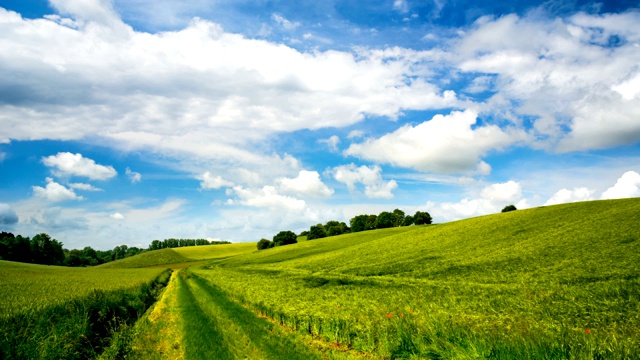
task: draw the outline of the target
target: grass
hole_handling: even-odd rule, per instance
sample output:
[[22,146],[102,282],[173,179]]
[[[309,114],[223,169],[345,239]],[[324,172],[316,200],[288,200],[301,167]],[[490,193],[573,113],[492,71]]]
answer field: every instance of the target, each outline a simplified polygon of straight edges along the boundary
[[[256,251],[256,243],[238,243],[236,244],[208,245],[202,246],[196,246],[148,251],[131,257],[100,265],[101,268],[136,268],[151,267],[178,268],[188,266],[197,261],[220,259]],[[174,266],[177,264],[184,264],[181,266]]]
[[5,261],[0,261],[0,318],[9,317],[23,311],[37,311],[58,304],[63,304],[71,300],[85,297],[96,290],[105,291],[133,288],[152,281],[162,273],[163,269],[135,269],[75,268],[29,264]]
[[0,338],[0,358],[23,359],[81,359],[94,358],[109,346],[112,337],[133,324],[155,300],[160,290],[169,279],[169,270],[155,269],[79,269],[4,262],[0,262],[1,295],[2,313],[0,317],[0,328],[3,334]]
[[462,358],[485,357],[508,359],[569,358],[640,358],[640,226],[640,199],[567,204],[498,214],[439,225],[399,228],[345,235],[237,256],[191,271],[221,292],[237,298],[254,311],[274,319],[303,333],[311,333],[377,357],[388,358],[420,357],[433,358]]

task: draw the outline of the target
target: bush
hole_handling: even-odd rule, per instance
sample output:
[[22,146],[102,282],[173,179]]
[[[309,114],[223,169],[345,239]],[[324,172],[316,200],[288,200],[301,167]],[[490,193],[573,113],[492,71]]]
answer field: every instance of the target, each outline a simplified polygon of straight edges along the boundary
[[513,205],[508,205],[503,208],[501,212],[508,212],[517,210],[517,208]]
[[273,242],[274,246],[280,246],[297,243],[297,236],[294,232],[290,231],[282,231],[273,237]]
[[257,249],[260,250],[271,248],[274,246],[273,242],[267,239],[261,239],[257,244]]

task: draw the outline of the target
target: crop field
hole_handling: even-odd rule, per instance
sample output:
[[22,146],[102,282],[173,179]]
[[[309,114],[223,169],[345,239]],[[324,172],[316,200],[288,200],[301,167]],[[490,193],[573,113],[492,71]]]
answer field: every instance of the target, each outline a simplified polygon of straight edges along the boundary
[[197,276],[260,314],[293,328],[380,358],[464,358],[487,357],[508,359],[521,358],[640,358],[640,199],[568,204],[511,212],[444,224],[351,234],[238,256],[207,266],[189,269]]
[[[100,302],[97,314],[106,314],[126,303],[136,304],[135,318],[151,305],[139,321],[122,321],[110,345],[106,341],[92,351],[54,351],[62,343],[47,341],[34,352],[36,358],[167,359],[457,359],[485,358],[502,359],[636,359],[640,357],[640,199],[576,203],[514,211],[443,224],[405,227],[360,232],[257,251],[255,243],[207,246],[151,251],[115,263],[119,266],[161,266],[141,269],[111,268],[73,269],[0,262],[2,311],[27,314],[29,298],[38,299],[36,309],[59,300],[62,305],[45,319],[74,303],[52,295],[54,288],[86,300],[76,308],[90,308]],[[131,287],[108,301],[86,289],[91,287],[109,290]],[[150,291],[145,285],[162,274],[167,289]],[[4,321],[4,334],[18,332],[25,324]],[[63,339],[83,338],[69,329]],[[53,338],[46,330],[29,338]],[[84,321],[81,315],[66,327],[73,328]],[[169,279],[165,267],[176,269]]]
[[96,290],[106,291],[132,288],[151,281],[160,275],[163,269],[141,269],[137,270],[123,269],[77,268],[38,265],[4,261],[0,261],[0,303],[0,317],[7,317],[26,310],[34,311],[71,300],[83,297]]
[[186,264],[185,266],[192,262],[207,260],[220,259],[241,254],[257,251],[255,243],[239,243],[237,244],[207,245],[203,246],[193,246],[178,248],[170,248],[145,252],[138,255],[108,263],[99,266],[103,268],[132,268],[155,267],[171,267],[176,264]]

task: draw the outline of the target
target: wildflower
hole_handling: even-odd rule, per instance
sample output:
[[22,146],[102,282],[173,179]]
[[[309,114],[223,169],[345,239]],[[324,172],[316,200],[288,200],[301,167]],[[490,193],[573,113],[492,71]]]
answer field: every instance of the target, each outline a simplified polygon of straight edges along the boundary
[[393,315],[390,313],[389,313],[385,316],[390,319],[391,319]]
[[342,306],[338,305],[337,308],[340,309],[341,307]]
[[587,334],[591,333],[591,330],[589,329],[585,329],[585,331]]
[[401,313],[399,316],[402,318],[404,318],[404,315]]
[[413,309],[410,309],[410,313],[413,313],[414,312]]

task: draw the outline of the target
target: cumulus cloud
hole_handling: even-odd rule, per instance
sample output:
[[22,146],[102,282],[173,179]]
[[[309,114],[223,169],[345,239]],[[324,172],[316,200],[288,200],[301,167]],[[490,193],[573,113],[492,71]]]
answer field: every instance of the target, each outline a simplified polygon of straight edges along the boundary
[[117,220],[123,220],[125,217],[121,213],[117,212],[112,214],[111,213],[110,218]]
[[16,213],[10,205],[4,203],[0,203],[0,225],[4,228],[10,228],[14,225],[18,223],[19,219],[18,215]]
[[522,17],[512,14],[498,18],[484,17],[479,19],[471,30],[461,37],[455,50],[456,68],[478,77],[470,86],[471,90],[482,90],[487,76],[492,76],[491,90],[496,92],[495,98],[501,101],[487,101],[485,110],[519,123],[523,117],[531,119],[538,145],[564,152],[604,148],[640,141],[640,99],[637,86],[640,76],[637,65],[640,58],[640,29],[632,24],[640,22],[640,13],[635,10],[623,13],[595,15],[580,13],[564,19],[540,17],[533,13]]
[[394,197],[392,191],[396,189],[398,185],[395,180],[384,181],[381,174],[382,170],[379,165],[375,165],[370,167],[363,165],[358,167],[354,164],[349,164],[336,167],[331,170],[334,179],[347,185],[349,191],[354,191],[358,183],[364,185],[364,195],[370,198],[380,198],[389,199]]
[[283,178],[278,180],[278,184],[281,190],[286,193],[294,193],[303,196],[328,197],[334,193],[334,190],[329,188],[326,184],[323,183],[318,172],[314,171],[301,170],[296,178]]
[[579,188],[575,188],[572,190],[566,189],[564,188],[556,192],[550,199],[546,201],[544,205],[553,205],[565,203],[584,201],[593,200],[593,195],[596,191],[585,187],[581,187]]
[[96,164],[94,160],[84,157],[78,153],[74,154],[67,152],[61,152],[57,154],[42,158],[42,162],[48,167],[57,169],[53,172],[59,176],[79,176],[86,177],[93,180],[105,180],[113,177],[117,175],[116,170],[111,166],[105,166]]
[[515,181],[511,180],[504,183],[498,183],[487,186],[483,188],[478,198],[465,198],[456,203],[448,202],[437,203],[433,202],[429,202],[425,205],[433,215],[448,221],[500,212],[506,205],[514,204],[519,209],[525,208],[529,206],[526,200],[522,198],[522,192],[521,185]]
[[215,176],[208,171],[200,175],[196,176],[196,179],[201,180],[201,189],[219,189],[223,187],[227,187],[235,185],[231,182],[226,180],[219,176]]
[[129,176],[130,181],[133,183],[135,183],[140,182],[142,177],[140,173],[132,171],[127,166],[125,173],[128,178]]
[[46,199],[53,202],[57,202],[69,200],[83,200],[83,196],[78,196],[73,190],[66,187],[56,182],[51,178],[46,178],[47,185],[44,188],[39,186],[32,186],[33,191],[36,196],[42,198]]
[[343,153],[373,161],[387,163],[397,166],[411,168],[421,171],[444,173],[456,173],[475,170],[481,173],[485,173],[490,170],[487,164],[481,161],[481,156],[493,149],[500,149],[519,140],[524,140],[526,136],[523,132],[506,132],[494,125],[474,127],[478,114],[472,110],[467,110],[463,112],[455,111],[446,116],[438,115],[416,126],[406,125],[395,131],[376,139],[370,139],[362,143],[352,145]]
[[405,0],[394,0],[393,7],[394,10],[399,12],[400,13],[406,13],[409,11],[409,7],[407,1]]
[[274,186],[265,186],[260,189],[245,188],[241,186],[234,186],[231,191],[233,193],[237,196],[237,200],[229,200],[226,204],[233,205],[242,205],[261,208],[278,209],[283,209],[289,211],[303,211],[306,207],[306,202],[297,198],[280,194]]
[[[204,158],[252,165],[265,163],[263,154],[253,146],[273,133],[329,127],[343,127],[359,122],[368,115],[396,118],[405,110],[421,110],[454,106],[457,102],[456,95],[428,82],[423,70],[414,67],[415,62],[428,63],[436,57],[435,52],[394,49],[386,52],[363,49],[357,53],[336,51],[304,53],[284,45],[225,32],[218,24],[196,18],[184,29],[153,34],[131,30],[115,38],[95,25],[110,22],[113,14],[106,1],[91,1],[89,7],[104,6],[106,11],[82,10],[61,0],[59,11],[80,20],[75,28],[50,19],[24,19],[14,12],[0,9],[0,35],[6,57],[0,58],[0,75],[12,81],[3,84],[13,96],[0,106],[0,139],[47,139],[66,140],[96,137],[111,140],[109,144],[126,150],[148,148],[175,157],[188,154]],[[19,78],[8,74],[23,73]]]
[[616,184],[604,191],[600,199],[615,199],[636,197],[640,197],[640,174],[634,171],[627,171],[617,180]]

